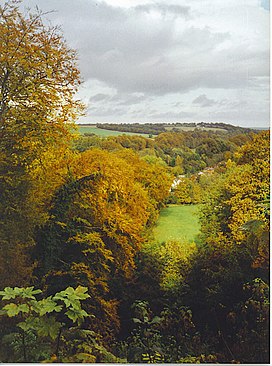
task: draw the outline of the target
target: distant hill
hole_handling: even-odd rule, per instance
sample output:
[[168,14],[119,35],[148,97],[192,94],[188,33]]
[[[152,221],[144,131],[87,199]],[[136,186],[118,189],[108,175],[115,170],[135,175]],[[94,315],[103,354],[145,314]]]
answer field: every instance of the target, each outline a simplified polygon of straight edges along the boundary
[[[146,123],[142,124],[138,123],[100,123],[96,124],[97,128],[106,130],[124,132],[143,134],[157,135],[161,133],[166,132],[172,131],[174,132],[199,129],[200,130],[211,130],[220,133],[247,133],[251,131],[257,131],[257,129],[249,128],[245,128],[224,123],[219,122],[217,123],[199,122],[201,123],[182,123]],[[90,126],[91,124],[87,125]]]

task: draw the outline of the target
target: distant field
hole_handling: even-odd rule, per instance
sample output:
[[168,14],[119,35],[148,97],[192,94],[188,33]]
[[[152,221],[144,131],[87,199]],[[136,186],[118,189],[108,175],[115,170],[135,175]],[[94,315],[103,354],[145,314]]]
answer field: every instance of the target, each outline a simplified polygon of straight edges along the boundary
[[198,221],[198,212],[201,205],[169,205],[168,207],[163,209],[160,214],[157,224],[154,230],[154,238],[156,242],[160,242],[169,241],[173,240],[183,242],[190,242],[194,241],[200,230],[200,225]]
[[[197,127],[198,128],[201,130],[208,131],[223,132],[227,132],[227,130],[220,128],[204,127]],[[190,127],[182,126],[178,126],[180,127],[173,127],[176,129],[182,131],[191,131],[195,130],[196,127]],[[172,127],[166,127],[165,126],[166,130],[170,131],[174,128]]]
[[146,137],[150,136],[147,134],[142,134],[126,132],[115,131],[102,129],[98,128],[95,126],[82,126],[78,125],[79,132],[82,134],[87,133],[92,133],[97,135],[101,137],[116,136],[123,135],[121,134],[130,135],[140,135]]

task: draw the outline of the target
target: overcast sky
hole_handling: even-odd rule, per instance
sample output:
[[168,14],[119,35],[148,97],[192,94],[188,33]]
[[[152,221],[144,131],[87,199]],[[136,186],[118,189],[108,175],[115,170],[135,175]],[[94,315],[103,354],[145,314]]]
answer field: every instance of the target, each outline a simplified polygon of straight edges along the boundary
[[83,81],[79,94],[87,106],[86,116],[80,122],[223,122],[243,126],[269,127],[269,0],[100,0],[23,0],[23,5],[32,7],[36,5],[44,11],[57,10],[46,17],[53,23],[61,25],[68,44],[78,50],[80,68]]

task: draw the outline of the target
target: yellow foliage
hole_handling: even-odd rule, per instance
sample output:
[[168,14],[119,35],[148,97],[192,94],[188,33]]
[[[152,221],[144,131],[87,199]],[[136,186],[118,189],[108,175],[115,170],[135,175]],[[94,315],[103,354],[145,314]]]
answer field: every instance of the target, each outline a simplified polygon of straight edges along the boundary
[[190,255],[196,250],[196,244],[193,242],[189,244],[187,243],[182,243],[174,241],[169,241],[160,246],[156,254],[159,258],[163,265],[162,277],[161,282],[161,287],[165,290],[169,290],[174,288],[178,288],[183,278],[181,266],[186,264]]
[[[59,149],[63,155],[72,138],[70,131],[71,126],[76,118],[82,113],[82,105],[73,98],[79,84],[79,72],[76,66],[76,56],[74,51],[69,49],[55,27],[46,27],[43,23],[40,12],[23,15],[20,11],[20,1],[9,1],[0,5],[0,167],[0,187],[1,195],[0,210],[1,214],[0,223],[0,239],[2,244],[0,250],[0,260],[2,265],[0,269],[0,278],[4,278],[5,273],[12,272],[17,279],[17,285],[29,276],[28,248],[33,244],[33,233],[35,225],[44,222],[46,218],[46,210],[42,206],[49,201],[54,191],[62,181],[58,174],[61,170],[57,157]],[[23,256],[17,256],[18,266],[15,259],[11,263],[8,259],[17,248],[24,246]],[[55,174],[53,161],[57,161],[58,167]],[[0,286],[11,285],[8,280]],[[41,167],[44,162],[45,170]]]
[[229,245],[240,244],[248,240],[249,233],[243,226],[249,222],[258,222],[262,223],[262,234],[253,234],[256,236],[255,245],[258,245],[259,257],[253,259],[253,266],[261,265],[267,268],[268,260],[268,240],[261,237],[269,230],[268,200],[270,192],[269,169],[270,164],[269,160],[270,156],[269,131],[265,131],[254,136],[252,140],[237,150],[234,161],[229,160],[226,165],[226,172],[218,180],[210,201],[204,211],[204,228],[208,243],[216,242],[223,247],[227,243]]

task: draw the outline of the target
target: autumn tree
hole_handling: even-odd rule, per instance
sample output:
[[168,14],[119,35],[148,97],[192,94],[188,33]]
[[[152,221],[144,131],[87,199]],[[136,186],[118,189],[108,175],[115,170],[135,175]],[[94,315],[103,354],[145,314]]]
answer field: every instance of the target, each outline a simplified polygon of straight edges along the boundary
[[38,261],[38,266],[35,272],[40,281],[51,291],[61,290],[66,286],[75,284],[87,286],[91,295],[88,305],[96,317],[92,321],[92,325],[104,335],[105,340],[111,338],[118,327],[119,320],[116,313],[117,305],[115,299],[120,300],[119,288],[123,282],[130,278],[135,267],[135,257],[145,239],[145,234],[149,221],[153,221],[163,200],[167,195],[171,180],[164,168],[160,166],[156,167],[140,159],[137,154],[129,150],[110,152],[95,148],[81,153],[75,153],[70,161],[70,167],[67,173],[65,182],[56,191],[51,203],[48,217],[44,224],[37,230],[35,256]]
[[[135,179],[144,187],[148,194],[150,201],[152,204],[152,217],[161,208],[162,208],[169,193],[170,188],[174,177],[172,173],[171,175],[160,159],[149,159],[145,156],[142,158],[137,154],[130,150],[124,150],[124,149],[117,152],[117,155],[122,158],[128,162],[132,165],[134,171]],[[149,219],[150,224],[154,224],[154,220]]]
[[88,305],[92,310],[96,317],[92,322],[93,327],[103,333],[106,338],[112,337],[118,326],[118,319],[116,313],[116,302],[110,293],[110,282],[117,277],[129,277],[134,267],[134,257],[142,241],[141,235],[148,218],[148,209],[149,203],[147,193],[135,179],[132,166],[112,153],[98,149],[93,149],[82,153],[76,154],[65,183],[56,192],[52,201],[48,219],[37,232],[35,253],[35,257],[38,261],[37,275],[40,280],[44,279],[46,286],[50,289],[62,289],[68,284],[77,283],[88,287],[92,299]]
[[228,160],[224,173],[219,175],[213,180],[214,186],[203,213],[202,224],[202,244],[191,260],[191,268],[187,273],[182,289],[186,293],[181,295],[182,291],[178,294],[181,302],[186,304],[192,309],[197,326],[211,345],[213,349],[221,353],[221,362],[259,363],[268,362],[269,356],[268,346],[269,338],[268,292],[269,288],[269,178],[269,131],[254,135],[253,139],[238,149],[232,161]]
[[197,179],[193,177],[191,178],[182,178],[180,182],[177,187],[173,190],[172,194],[176,199],[176,203],[183,204],[193,204],[200,203],[202,200],[202,193],[200,184],[195,180]]
[[269,131],[264,132],[254,136],[253,140],[244,145],[235,153],[233,161],[229,160],[226,164],[226,169],[224,173],[218,176],[218,180],[214,185],[209,202],[204,210],[203,221],[203,229],[206,234],[207,238],[212,240],[219,235],[236,242],[241,243],[247,235],[242,226],[251,220],[262,221],[267,231],[269,223],[269,218],[267,213],[268,205],[265,205],[269,197],[270,186],[269,179],[269,169],[270,165],[269,156],[269,149],[270,145],[269,138]]
[[[1,192],[0,215],[0,230],[1,250],[0,254],[1,280],[1,285],[22,285],[29,275],[25,261],[26,248],[32,243],[32,233],[36,218],[35,210],[28,198],[29,193],[34,183],[30,180],[30,173],[32,169],[47,151],[56,146],[66,146],[70,138],[70,124],[81,112],[81,106],[74,98],[74,94],[79,84],[79,74],[76,64],[76,53],[69,48],[56,27],[48,27],[42,22],[43,15],[39,10],[34,13],[22,14],[20,10],[20,1],[14,0],[5,3],[0,6],[0,188]],[[13,271],[14,276],[4,275]]]

